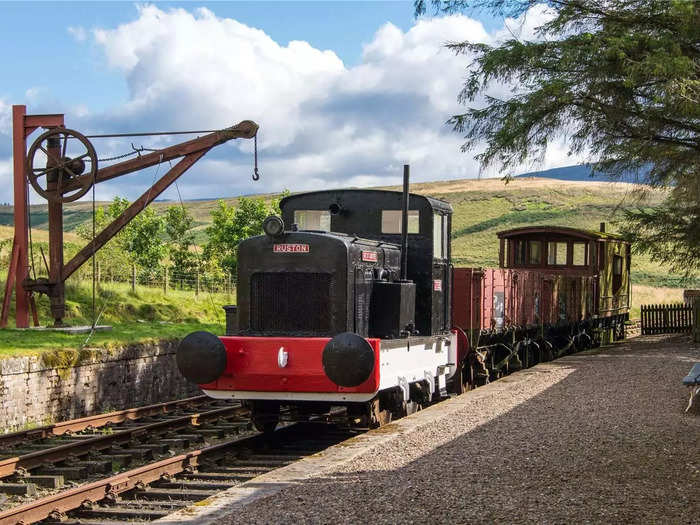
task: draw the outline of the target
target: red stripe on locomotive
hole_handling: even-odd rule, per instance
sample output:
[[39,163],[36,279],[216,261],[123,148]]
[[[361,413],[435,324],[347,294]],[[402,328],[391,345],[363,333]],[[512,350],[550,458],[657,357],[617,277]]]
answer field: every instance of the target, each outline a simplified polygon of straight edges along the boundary
[[[277,337],[261,337],[227,336],[220,338],[226,348],[227,360],[225,371],[219,379],[206,385],[200,385],[203,389],[216,390],[271,392],[331,392],[354,393],[372,393],[378,390],[380,382],[380,339],[366,338],[375,353],[374,368],[369,378],[357,387],[344,387],[337,385],[328,378],[322,364],[323,349],[331,338]],[[277,363],[281,347],[287,352],[287,365],[282,367]]]

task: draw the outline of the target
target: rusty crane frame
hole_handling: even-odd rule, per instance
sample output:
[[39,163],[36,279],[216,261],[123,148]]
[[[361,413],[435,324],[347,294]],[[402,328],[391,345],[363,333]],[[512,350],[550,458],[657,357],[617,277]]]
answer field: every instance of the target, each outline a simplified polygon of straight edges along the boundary
[[[40,115],[27,115],[25,105],[14,105],[13,110],[14,230],[13,245],[0,318],[0,328],[7,325],[12,292],[15,291],[16,311],[16,326],[23,329],[29,326],[30,305],[33,311],[35,325],[38,321],[32,297],[32,293],[43,293],[49,297],[54,325],[61,326],[65,315],[65,281],[156,198],[211,149],[232,139],[257,137],[258,124],[247,120],[228,128],[208,133],[202,136],[98,169],[98,160],[94,148],[87,137],[76,131],[64,128],[64,114]],[[63,244],[63,203],[78,200],[96,184],[176,159],[181,159],[122,213],[101,231],[69,261],[64,263]],[[28,188],[29,184],[48,201],[49,255],[48,278],[29,278],[29,227]],[[27,152],[27,138],[38,128],[47,129],[34,142]],[[69,157],[67,148],[69,140],[79,145],[79,154]],[[35,165],[45,159],[45,165]]]

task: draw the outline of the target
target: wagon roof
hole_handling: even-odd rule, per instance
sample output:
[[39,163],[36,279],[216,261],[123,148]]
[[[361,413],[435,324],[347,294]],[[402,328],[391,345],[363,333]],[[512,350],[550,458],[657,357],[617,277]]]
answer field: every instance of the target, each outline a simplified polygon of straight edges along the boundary
[[542,225],[540,226],[529,226],[511,229],[498,232],[497,235],[500,238],[508,238],[528,234],[537,234],[541,233],[550,234],[560,234],[594,240],[611,240],[628,243],[621,235],[593,230],[581,229],[559,226]]

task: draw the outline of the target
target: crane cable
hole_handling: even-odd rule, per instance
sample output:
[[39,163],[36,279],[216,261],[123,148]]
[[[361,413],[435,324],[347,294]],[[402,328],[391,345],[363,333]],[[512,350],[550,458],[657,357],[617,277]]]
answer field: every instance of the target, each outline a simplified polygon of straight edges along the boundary
[[25,179],[26,197],[26,214],[27,220],[29,241],[30,263],[31,274],[32,274],[34,280],[36,280],[35,264],[34,258],[32,233],[31,210],[30,191],[26,180]]
[[105,301],[100,312],[96,316],[96,284],[97,282],[96,267],[97,269],[95,242],[96,232],[96,206],[95,181],[93,175],[92,194],[92,242],[91,240],[92,252],[91,256],[92,262],[92,319],[91,328],[86,338],[79,348],[81,350],[86,346],[94,333],[98,322],[107,307],[108,303]]
[[94,332],[97,322],[96,315],[96,258],[95,254],[96,220],[96,207],[95,182],[93,177],[92,192],[92,239],[91,243],[92,247],[92,252],[91,256],[92,260],[92,325],[91,332]]

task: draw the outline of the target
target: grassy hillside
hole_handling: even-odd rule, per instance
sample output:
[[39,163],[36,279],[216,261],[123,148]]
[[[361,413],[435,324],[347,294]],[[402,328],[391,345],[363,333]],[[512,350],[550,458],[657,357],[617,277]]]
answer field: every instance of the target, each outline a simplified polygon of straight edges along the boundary
[[[453,207],[453,253],[456,265],[493,267],[498,264],[497,231],[528,225],[548,224],[597,229],[600,222],[606,222],[608,231],[616,231],[615,222],[620,219],[622,209],[633,204],[640,188],[631,184],[617,183],[561,181],[549,179],[519,178],[506,185],[500,180],[462,180],[413,184],[412,191],[447,200]],[[202,293],[198,298],[191,292],[170,291],[167,296],[157,289],[133,292],[124,284],[103,285],[99,294],[97,310],[103,312],[99,322],[115,325],[114,332],[94,335],[90,345],[106,346],[131,341],[180,336],[197,329],[207,329],[219,333],[223,331],[223,311],[220,306],[236,301],[232,295]],[[683,284],[700,286],[700,282],[682,283],[681,279],[643,257],[635,256],[633,260],[633,317],[638,316],[639,304],[679,301]],[[85,343],[85,336],[71,336],[10,330],[0,331],[0,356],[52,348],[79,348]],[[69,283],[67,291],[68,323],[73,324],[88,324],[91,319],[91,288],[88,283]],[[91,203],[66,205],[66,241],[79,244],[78,236],[69,232],[82,222],[90,221]],[[209,224],[211,211],[217,204],[215,200],[205,201],[187,201],[185,205],[196,219],[200,240],[204,238],[204,228]],[[46,206],[32,206],[33,237],[35,241],[47,241]],[[47,322],[49,318],[47,298],[41,297],[38,301],[41,321]],[[0,223],[12,224],[12,207],[0,207]],[[652,205],[661,202],[663,193],[649,190],[647,202]],[[0,225],[0,240],[12,238],[12,227]],[[164,210],[174,202],[154,203],[155,209]],[[238,198],[225,198],[228,203],[235,203]],[[6,241],[1,250],[10,251]],[[275,195],[264,195],[268,199]]]
[[[584,228],[597,230],[600,222],[606,222],[608,231],[614,231],[625,207],[634,205],[640,192],[646,189],[647,203],[651,205],[659,203],[663,198],[662,192],[631,184],[587,181],[566,181],[542,178],[517,178],[507,184],[498,179],[475,180],[470,179],[412,184],[412,191],[446,200],[454,206],[453,229],[453,254],[457,264],[467,266],[496,266],[498,259],[498,244],[495,232],[519,226],[549,224]],[[684,284],[679,276],[671,274],[667,269],[653,263],[648,258],[636,256],[633,260],[633,283],[655,286],[680,286]],[[198,243],[205,240],[204,230],[211,220],[211,212],[217,204],[216,200],[186,201],[185,205],[195,219]],[[78,203],[65,206],[65,227],[69,232],[83,222],[90,220],[91,203]],[[32,206],[32,223],[35,228],[35,240],[44,240],[47,223],[46,205]],[[0,224],[12,224],[12,207],[0,207]],[[0,239],[11,237],[11,228],[0,226]],[[157,202],[152,205],[161,211],[176,203],[170,202]],[[227,197],[225,202],[236,204],[238,197]],[[76,237],[68,234],[65,239],[76,243]],[[269,199],[275,196],[267,194],[262,197]]]
[[[446,182],[416,184],[411,188],[415,192],[429,195],[449,201],[454,209],[452,234],[453,238],[453,256],[457,265],[493,267],[498,265],[498,245],[496,233],[503,230],[530,225],[555,225],[597,230],[601,222],[605,222],[607,231],[616,232],[616,222],[622,218],[622,211],[625,207],[634,206],[641,192],[646,191],[646,205],[657,205],[663,198],[662,191],[650,191],[645,187],[624,183],[562,181],[537,178],[518,178],[507,184],[499,180],[462,180]],[[684,284],[680,276],[671,274],[668,269],[651,262],[648,257],[633,256],[633,282],[637,284],[677,287]]]

